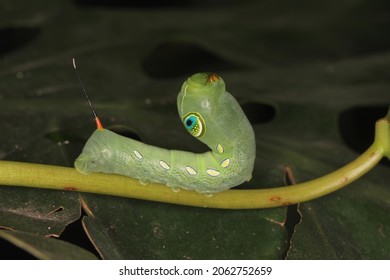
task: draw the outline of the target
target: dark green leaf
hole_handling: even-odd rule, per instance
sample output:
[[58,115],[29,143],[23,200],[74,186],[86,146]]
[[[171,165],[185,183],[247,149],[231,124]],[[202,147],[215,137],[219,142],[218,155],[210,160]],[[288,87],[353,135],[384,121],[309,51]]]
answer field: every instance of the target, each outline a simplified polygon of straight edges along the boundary
[[[198,1],[168,1],[158,4],[148,1],[87,1],[20,1],[5,1],[0,7],[0,159],[71,166],[94,127],[90,113],[71,65],[71,58],[76,56],[79,72],[105,126],[118,129],[149,144],[195,152],[205,151],[205,147],[187,134],[176,114],[176,96],[186,76],[198,71],[215,71],[223,77],[230,92],[239,99],[254,126],[257,142],[257,156],[253,181],[240,187],[251,188],[279,186],[285,184],[284,168],[289,167],[298,182],[316,178],[338,168],[352,160],[372,143],[375,119],[386,115],[390,101],[389,1],[302,1],[298,3],[289,1],[208,1],[207,5]],[[241,211],[201,209],[101,196],[7,187],[0,187],[0,226],[42,236],[58,235],[73,221],[80,217],[80,196],[88,217],[82,218],[86,232],[103,258],[173,259],[284,258],[287,252],[290,259],[314,258],[389,259],[389,229],[390,191],[388,187],[390,176],[388,161],[383,161],[380,166],[344,190],[299,206],[300,215],[294,208]],[[38,237],[29,241],[29,247],[40,242]],[[52,247],[53,253],[61,248],[57,241]],[[75,253],[72,258],[82,258],[83,253]]]
[[84,218],[84,225],[93,242],[104,258],[115,259],[242,259],[255,259],[259,258],[278,259],[285,250],[287,245],[284,241],[286,237],[283,218],[286,209],[271,210],[231,211],[176,206],[157,203],[142,202],[125,199],[111,199],[110,204],[106,203],[106,198],[99,196],[88,196],[85,202],[88,207],[90,216]]
[[18,247],[26,251],[37,258],[41,259],[54,260],[83,259],[97,259],[95,255],[85,250],[70,243],[59,240],[52,238],[44,237],[40,235],[23,232],[15,231],[10,231],[0,230],[0,238],[4,239]]

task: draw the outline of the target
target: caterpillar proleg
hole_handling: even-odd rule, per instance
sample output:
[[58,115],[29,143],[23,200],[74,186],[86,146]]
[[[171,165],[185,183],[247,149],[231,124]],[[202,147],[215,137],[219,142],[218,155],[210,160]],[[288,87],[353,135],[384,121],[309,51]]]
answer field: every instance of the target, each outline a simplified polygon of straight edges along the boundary
[[103,128],[87,95],[87,98],[95,117],[97,128],[86,143],[80,155],[75,161],[75,168],[84,175],[93,172],[113,173],[139,179],[142,183],[155,182],[164,184],[175,189],[181,188],[207,194],[219,192],[229,189],[251,179],[256,151],[254,133],[252,127],[240,106],[233,96],[225,90],[225,84],[221,77],[212,73],[199,73],[191,76],[183,84],[177,98],[177,106],[179,115],[185,127],[189,133],[207,145],[211,150],[198,154],[185,151],[171,150],[153,146],[119,135],[107,129]]

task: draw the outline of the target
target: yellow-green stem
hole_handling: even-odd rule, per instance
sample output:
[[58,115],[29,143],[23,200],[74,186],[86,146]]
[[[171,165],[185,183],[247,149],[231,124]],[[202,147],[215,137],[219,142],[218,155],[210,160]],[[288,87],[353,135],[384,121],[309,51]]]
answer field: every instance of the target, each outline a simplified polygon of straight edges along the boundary
[[373,168],[384,156],[390,157],[390,133],[389,122],[386,118],[376,122],[376,134],[374,143],[359,157],[345,166],[323,177],[291,186],[252,190],[231,190],[207,196],[191,191],[180,190],[179,192],[174,192],[165,185],[155,184],[141,185],[138,180],[117,175],[98,173],[83,175],[77,172],[74,168],[18,162],[0,161],[0,185],[20,186],[61,190],[67,190],[125,197],[176,204],[209,208],[244,209],[265,208],[283,206],[302,202],[317,198],[337,190],[351,183]]

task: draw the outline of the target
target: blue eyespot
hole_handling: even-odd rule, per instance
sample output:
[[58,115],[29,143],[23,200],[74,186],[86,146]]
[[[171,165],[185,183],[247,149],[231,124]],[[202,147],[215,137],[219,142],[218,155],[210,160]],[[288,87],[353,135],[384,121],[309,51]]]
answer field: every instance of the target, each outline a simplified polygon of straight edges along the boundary
[[198,120],[195,116],[191,115],[192,116],[187,117],[185,121],[185,125],[187,129],[193,129],[196,124],[197,124]]
[[183,117],[183,121],[184,125],[189,133],[195,137],[199,137],[203,135],[205,132],[206,127],[205,124],[204,120],[199,113],[190,113]]

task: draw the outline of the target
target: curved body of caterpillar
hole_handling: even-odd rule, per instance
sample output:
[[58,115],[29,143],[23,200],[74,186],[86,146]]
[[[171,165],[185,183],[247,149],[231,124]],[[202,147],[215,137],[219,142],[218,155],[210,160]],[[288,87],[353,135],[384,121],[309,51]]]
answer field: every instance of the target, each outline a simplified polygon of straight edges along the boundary
[[101,127],[94,132],[87,142],[81,154],[75,161],[75,166],[78,171],[85,174],[96,172],[113,173],[136,178],[145,183],[152,182],[162,183],[175,189],[182,188],[203,193],[214,193],[223,191],[250,180],[253,169],[256,152],[254,133],[252,127],[238,103],[231,94],[225,91],[225,84],[221,78],[215,74],[198,73],[188,78],[184,83],[177,99],[178,112],[186,129],[195,137],[206,144],[212,150],[201,154],[175,150],[169,150],[145,144],[141,142],[121,136]]

